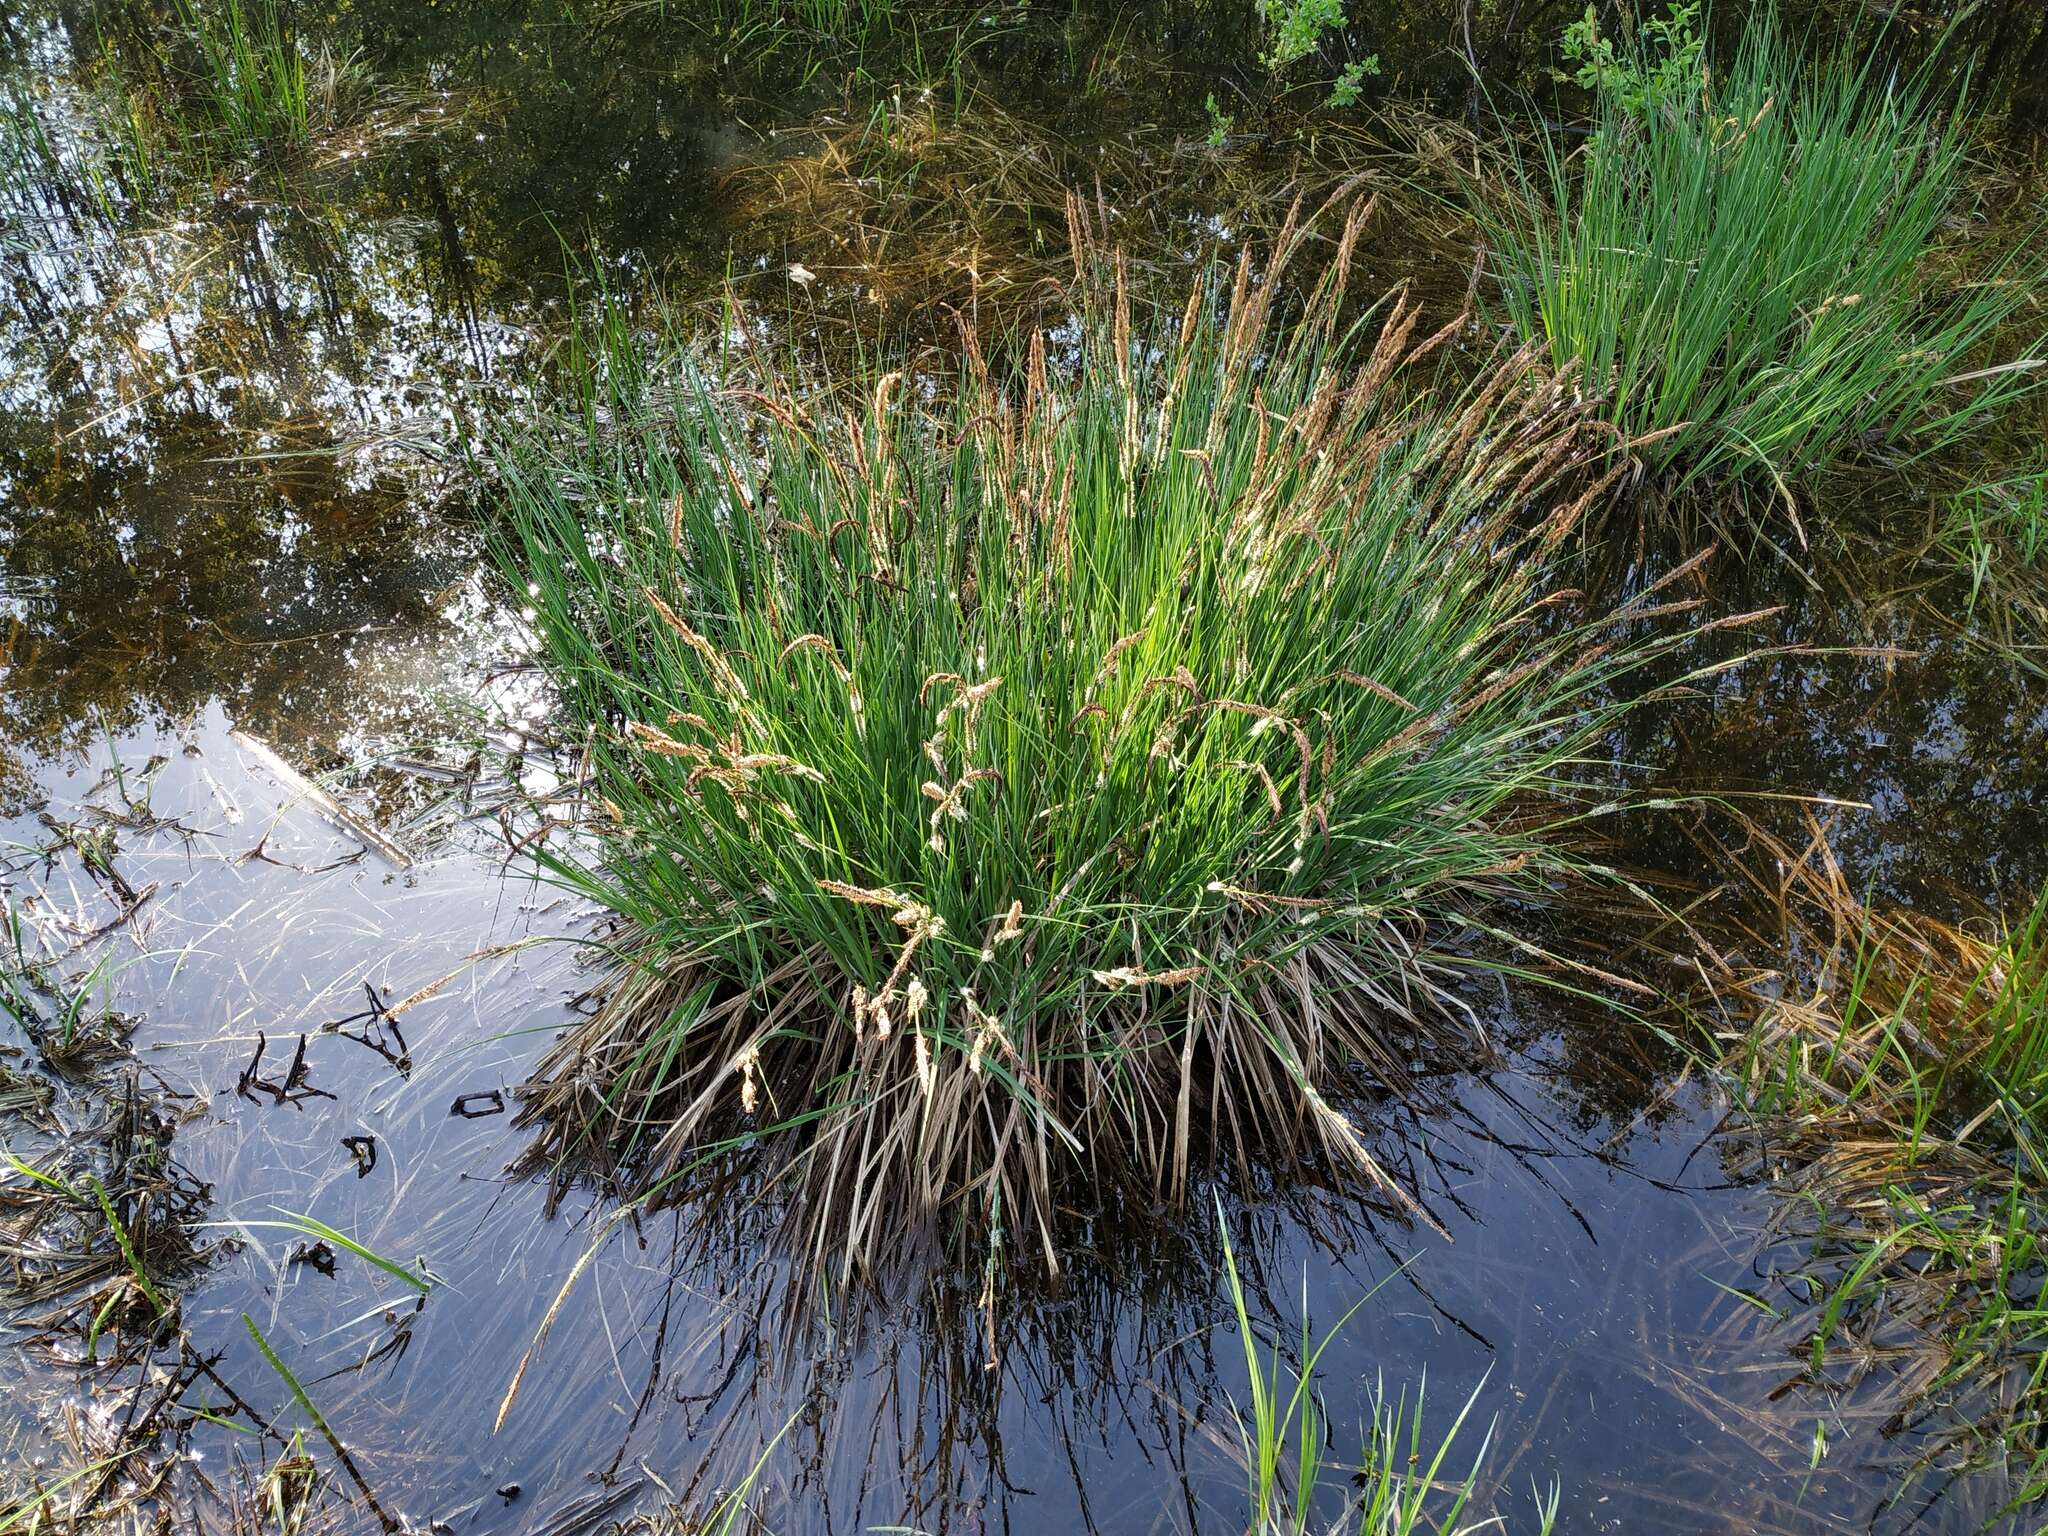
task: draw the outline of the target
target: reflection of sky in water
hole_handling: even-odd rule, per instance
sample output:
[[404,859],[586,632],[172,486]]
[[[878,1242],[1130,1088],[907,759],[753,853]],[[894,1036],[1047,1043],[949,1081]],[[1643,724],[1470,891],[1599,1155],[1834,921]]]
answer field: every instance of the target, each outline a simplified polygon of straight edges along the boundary
[[[206,1106],[176,1140],[180,1160],[214,1187],[213,1218],[246,1241],[187,1293],[185,1325],[246,1391],[275,1397],[238,1321],[246,1310],[286,1353],[388,1502],[416,1518],[540,1532],[608,1465],[633,1503],[673,1486],[730,1484],[794,1411],[804,1408],[763,1485],[789,1531],[855,1531],[908,1518],[925,1528],[1232,1529],[1239,1484],[1229,1456],[1228,1402],[1245,1391],[1205,1201],[1184,1230],[1145,1240],[1102,1229],[1067,1290],[1046,1305],[1005,1298],[993,1373],[971,1286],[786,1371],[774,1359],[780,1266],[761,1263],[772,1202],[704,1222],[668,1212],[614,1236],[574,1290],[501,1433],[490,1424],[510,1373],[609,1203],[577,1191],[550,1222],[543,1185],[502,1176],[524,1140],[504,1115],[454,1116],[458,1098],[514,1091],[583,982],[569,947],[551,941],[472,963],[495,945],[590,934],[590,920],[549,886],[502,878],[486,835],[468,832],[403,873],[368,857],[309,876],[356,851],[232,738],[217,705],[180,736],[131,735],[112,746],[130,766],[162,753],[149,804],[187,831],[121,837],[123,869],[158,891],[122,940],[121,1000],[144,1019],[135,1047],[150,1076]],[[1743,1283],[1761,1194],[1721,1188],[1704,1121],[1685,1106],[1645,1123],[1599,1057],[1606,1021],[1557,1020],[1532,1053],[1493,1079],[1425,1082],[1423,1106],[1377,1113],[1379,1155],[1451,1230],[1450,1244],[1333,1196],[1294,1218],[1262,1203],[1230,1220],[1259,1315],[1331,1324],[1377,1281],[1388,1280],[1323,1358],[1335,1458],[1349,1458],[1376,1394],[1427,1385],[1435,1430],[1479,1389],[1458,1466],[1493,1429],[1490,1462],[1503,1512],[1529,1519],[1528,1484],[1563,1480],[1574,1529],[1854,1530],[1865,1490],[1850,1466],[1805,1488],[1801,1411],[1758,1401],[1756,1328],[1712,1282]],[[444,1282],[418,1310],[402,1287],[346,1257],[332,1278],[291,1260],[292,1238],[262,1225],[283,1209],[308,1212],[404,1263],[421,1257]],[[334,1096],[287,1107],[234,1092],[262,1033],[273,1072],[307,1031],[309,1083]],[[388,1004],[452,978],[400,1018],[410,1072],[324,1023],[362,1013],[366,982]],[[105,745],[44,775],[70,817],[111,759]],[[42,932],[103,921],[87,881],[30,910]],[[360,1179],[343,1136],[374,1138],[377,1166]],[[34,1426],[40,1393],[11,1396]],[[509,1510],[493,1491],[516,1481],[525,1492]],[[201,1426],[210,1457],[229,1447]]]

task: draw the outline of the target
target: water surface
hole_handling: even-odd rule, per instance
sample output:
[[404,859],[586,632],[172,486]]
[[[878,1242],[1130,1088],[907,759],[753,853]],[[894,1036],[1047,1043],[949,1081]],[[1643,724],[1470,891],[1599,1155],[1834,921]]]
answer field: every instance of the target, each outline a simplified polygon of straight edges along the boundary
[[[360,45],[382,91],[376,113],[287,175],[215,175],[105,220],[55,197],[13,208],[0,253],[0,774],[9,900],[74,972],[108,955],[141,1086],[179,1111],[175,1157],[210,1188],[220,1252],[184,1289],[183,1328],[248,1399],[290,1417],[243,1316],[288,1360],[387,1508],[420,1527],[561,1534],[676,1502],[700,1509],[766,1455],[757,1503],[775,1530],[1234,1531],[1245,1519],[1232,1412],[1246,1385],[1218,1268],[1220,1215],[1271,1324],[1329,1326],[1376,1286],[1321,1362],[1336,1459],[1354,1458],[1376,1402],[1423,1390],[1436,1432],[1476,1393],[1454,1463],[1486,1450],[1485,1498],[1517,1530],[1533,1529],[1536,1489],[1562,1488],[1561,1531],[1970,1531],[2000,1506],[1999,1479],[1929,1480],[1887,1502],[1913,1441],[1888,1434],[1884,1381],[1830,1393],[1801,1385],[1800,1334],[1740,1292],[1796,1313],[1774,1278],[1798,1253],[1760,1243],[1774,1195],[1732,1178],[1716,1097],[1604,1013],[1488,986],[1475,995],[1502,1047],[1487,1063],[1418,1063],[1414,1096],[1370,1109],[1378,1153],[1446,1230],[1441,1237],[1340,1191],[1215,1189],[1179,1220],[1100,1223],[1058,1293],[1006,1295],[991,1335],[976,1281],[944,1278],[859,1330],[797,1332],[767,1208],[716,1190],[614,1229],[570,1291],[501,1429],[493,1424],[516,1367],[614,1201],[508,1174],[526,1140],[503,1109],[593,980],[579,945],[603,926],[508,851],[520,788],[546,790],[545,697],[525,670],[516,611],[481,570],[467,461],[487,413],[547,399],[567,306],[597,287],[708,316],[726,280],[797,357],[827,359],[850,333],[943,343],[943,304],[1031,315],[1021,297],[1064,258],[1063,188],[1080,187],[1162,292],[1268,228],[1301,166],[1376,163],[1337,126],[1261,124],[1211,151],[1201,101],[1244,57],[1243,31],[1163,7],[1050,19],[999,5],[934,57],[880,46],[847,74],[811,71],[800,50],[756,55],[657,6],[582,18],[547,7],[356,5],[330,19],[338,52]],[[1817,591],[1767,561],[1729,577],[1728,604],[1791,603],[1764,638],[1798,644],[1632,726],[1616,756],[1670,767],[1676,786],[1824,795],[1844,868],[1885,900],[1963,918],[2048,878],[2048,689],[1936,621],[1956,590],[1918,564]],[[66,1415],[120,1393],[17,1317],[1,1364],[8,1477],[67,1465]],[[101,35],[75,7],[25,5],[5,20],[6,75],[72,144]],[[1377,91],[1457,117],[1474,110],[1458,8],[1361,7],[1389,67]],[[1365,274],[1455,310],[1469,282],[1469,252],[1389,190]],[[1532,80],[1570,6],[1537,5],[1482,26],[1469,49],[1502,88]],[[202,1419],[168,1486],[210,1524],[255,1446]],[[270,1221],[306,1212],[437,1281],[425,1298],[345,1253],[328,1274]],[[1632,857],[1711,883],[1696,845],[1670,820],[1631,827]],[[320,811],[292,777],[308,773],[406,856],[396,862]],[[84,863],[71,829],[107,835],[134,912]],[[2048,40],[2012,5],[1985,13],[2005,59]],[[337,1475],[322,1507],[336,1530],[374,1527]],[[85,1136],[105,1090],[67,1089],[61,1119]],[[51,1136],[25,1120],[3,1133],[25,1155]]]

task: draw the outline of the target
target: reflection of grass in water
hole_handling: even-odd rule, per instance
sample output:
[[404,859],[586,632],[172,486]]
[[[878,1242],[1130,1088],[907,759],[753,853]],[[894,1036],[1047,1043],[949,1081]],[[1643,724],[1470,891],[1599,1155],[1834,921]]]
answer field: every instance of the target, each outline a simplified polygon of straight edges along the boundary
[[1505,185],[1473,183],[1473,212],[1490,235],[1507,316],[1522,335],[1543,338],[1555,363],[1582,362],[1587,382],[1647,460],[1682,483],[1715,470],[1761,473],[1789,506],[1791,481],[1820,471],[1866,438],[1900,452],[1925,453],[1977,427],[2038,381],[2038,361],[1982,367],[1983,352],[2041,285],[2040,255],[2014,255],[1961,285],[1938,259],[1950,224],[1963,215],[1970,150],[1965,116],[1947,111],[1933,72],[1900,83],[1876,73],[1878,65],[1837,54],[1803,70],[1763,9],[1746,29],[1732,65],[1639,111],[1603,89],[1594,136],[1573,156],[1547,135],[1538,164],[1511,163]]
[[[940,1529],[963,1500],[981,1507],[991,1527],[1026,1515],[1046,1486],[1018,1487],[1014,1406],[1059,1402],[1045,1429],[1078,1479],[1099,1451],[1145,1445],[1159,1508],[1186,1507],[1189,1529],[1234,1529],[1265,1536],[1476,1532],[1493,1528],[1468,1511],[1481,1492],[1491,1434],[1464,1439],[1485,1384],[1445,1417],[1421,1393],[1367,1388],[1363,1422],[1354,1425],[1326,1408],[1323,1361],[1356,1314],[1396,1277],[1420,1287],[1412,1263],[1398,1262],[1348,1192],[1259,1191],[1219,1216],[1223,1253],[1201,1222],[1161,1223],[1142,1214],[1088,1228],[1095,1252],[1034,1301],[997,1305],[967,1274],[925,1289],[906,1323],[866,1339],[876,1352],[857,1375],[894,1385],[877,1395],[852,1390],[836,1363],[852,1336],[815,1336],[823,1351],[807,1380],[766,1365],[754,1382],[761,1451],[738,1449],[755,1433],[735,1418],[706,1443],[705,1460],[680,1471],[693,1488],[735,1488],[713,1510],[738,1516],[768,1469],[748,1529],[773,1530],[790,1510],[815,1507],[817,1487],[858,1485],[883,1497],[901,1478],[900,1524],[862,1526],[877,1531]],[[669,1244],[676,1285],[693,1294],[720,1294],[735,1315],[782,1319],[774,1353],[806,1359],[802,1318],[786,1287],[803,1281],[783,1270],[762,1290],[760,1256],[779,1219],[752,1178],[731,1185],[694,1179]],[[1340,1248],[1362,1242],[1390,1259],[1387,1276],[1331,1326],[1288,1329],[1270,1256],[1305,1231]],[[705,1529],[702,1499],[622,1521],[619,1536],[676,1536]],[[1538,1492],[1536,1531],[1549,1531],[1559,1492]],[[901,1435],[914,1424],[922,1453],[903,1463]],[[787,1450],[776,1450],[797,1421],[807,1426]]]
[[55,1092],[49,1083],[32,1073],[17,1070],[0,1060],[0,1117],[18,1118],[41,1127],[47,1127]]
[[1578,865],[1557,838],[1591,805],[1574,769],[1646,660],[1681,642],[1653,628],[1530,622],[1555,547],[1594,491],[1557,471],[1601,440],[1520,358],[1448,404],[1421,407],[1396,376],[1456,331],[1417,340],[1413,309],[1382,311],[1378,339],[1346,329],[1335,313],[1359,226],[1352,221],[1304,315],[1289,328],[1270,319],[1294,245],[1215,314],[1197,290],[1181,331],[1145,341],[1119,294],[1097,292],[1067,368],[1034,343],[1016,371],[988,369],[972,349],[959,392],[928,412],[904,408],[918,388],[893,373],[807,407],[786,395],[654,385],[624,315],[609,311],[582,332],[588,387],[573,426],[521,432],[503,446],[503,567],[530,594],[546,659],[585,737],[597,858],[539,844],[553,872],[626,915],[634,932],[606,1007],[544,1062],[535,1092],[544,1156],[611,1146],[656,1181],[735,1127],[802,1121],[760,1149],[808,1210],[798,1245],[844,1286],[917,1244],[1004,1228],[1055,1270],[1054,1193],[1064,1172],[1086,1169],[1100,1191],[1178,1202],[1205,1158],[1337,1165],[1391,1190],[1333,1100],[1403,1032],[1446,1027],[1440,938],[1509,894],[1535,895]]
[[[792,1415],[768,1441],[734,1487],[694,1506],[678,1503],[630,1515],[605,1527],[608,1536],[733,1536],[737,1532],[765,1532],[780,1529],[779,1509],[763,1513],[754,1507],[757,1490],[773,1456],[799,1415]],[[908,1529],[902,1527],[870,1526],[866,1529],[876,1533]]]
[[38,96],[17,79],[0,86],[0,208],[10,215],[0,233],[0,250],[35,251],[41,244],[34,228],[53,215],[90,234],[115,225],[125,208],[145,197],[151,185],[151,164],[134,107],[126,115],[110,110],[86,131],[64,138],[51,126],[56,110],[46,96]]
[[2048,1493],[2048,1310],[2043,1310],[2041,1228],[2048,1215],[2048,892],[1990,939],[1920,917],[1877,915],[1856,902],[1817,837],[1805,854],[1777,849],[1783,875],[1772,904],[1794,915],[1796,942],[1821,957],[1813,993],[1790,995],[1774,974],[1738,979],[1725,995],[1756,1011],[1727,1064],[1774,1177],[1810,1218],[1808,1261],[1797,1286],[1811,1379],[1841,1390],[1883,1367],[1899,1404],[1894,1422],[1932,1437],[1915,1466],[1995,1465],[2009,1478],[2014,1506]]
[[[768,69],[783,58],[797,61],[800,89],[830,72],[845,71],[856,77],[908,75],[921,80],[951,79],[957,88],[967,54],[999,34],[1005,19],[998,4],[925,7],[912,0],[691,0],[675,13],[717,46],[728,67],[739,58],[748,70]],[[670,14],[670,0],[625,0],[620,12],[652,10]]]
[[[0,1011],[34,1042],[47,1065],[74,1076],[122,1051],[131,1022],[110,1008],[113,976],[133,960],[117,964],[109,950],[81,972],[67,976],[28,951],[22,914],[9,895],[0,891],[0,935],[5,937],[5,949],[0,951]],[[80,839],[77,845],[86,858],[90,844]]]

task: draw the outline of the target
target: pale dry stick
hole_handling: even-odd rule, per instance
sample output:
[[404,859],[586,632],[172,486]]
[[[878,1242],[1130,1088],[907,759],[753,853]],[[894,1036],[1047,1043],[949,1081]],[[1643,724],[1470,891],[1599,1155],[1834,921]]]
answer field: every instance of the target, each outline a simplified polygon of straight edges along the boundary
[[405,850],[294,768],[268,745],[244,730],[230,732],[230,738],[253,756],[294,795],[304,800],[350,835],[360,840],[397,868],[409,869],[413,861]]

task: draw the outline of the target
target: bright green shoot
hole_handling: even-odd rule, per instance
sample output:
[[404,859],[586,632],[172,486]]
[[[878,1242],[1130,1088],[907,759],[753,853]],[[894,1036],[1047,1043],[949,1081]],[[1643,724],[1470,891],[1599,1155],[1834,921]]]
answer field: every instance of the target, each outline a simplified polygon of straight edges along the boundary
[[133,1278],[159,1319],[168,1315],[170,1307],[149,1276],[143,1263],[102,1182],[96,1177],[88,1177],[88,1185]]
[[[1452,1450],[1484,1388],[1484,1377],[1440,1436],[1425,1430],[1426,1389],[1419,1385],[1411,1401],[1405,1390],[1389,1403],[1383,1386],[1377,1389],[1358,1467],[1326,1466],[1323,1453],[1332,1427],[1316,1383],[1316,1365],[1339,1331],[1414,1259],[1381,1278],[1328,1329],[1317,1335],[1304,1313],[1300,1336],[1290,1360],[1276,1338],[1264,1352],[1250,1309],[1227,1223],[1218,1209],[1225,1283],[1244,1357],[1248,1402],[1233,1411],[1247,1473],[1248,1531],[1254,1536],[1331,1536],[1350,1530],[1361,1536],[1397,1536],[1501,1528],[1496,1518],[1466,1528],[1459,1523],[1474,1495],[1491,1437],[1490,1428],[1462,1477],[1448,1469]],[[1546,1536],[1555,1521],[1561,1489],[1536,1493],[1537,1531]],[[1315,1512],[1341,1486],[1348,1514],[1334,1523]]]
[[[1340,1330],[1399,1270],[1378,1281],[1322,1335],[1316,1338],[1304,1313],[1297,1363],[1288,1368],[1276,1340],[1267,1359],[1261,1359],[1258,1333],[1252,1321],[1228,1227],[1219,1206],[1218,1217],[1226,1282],[1244,1356],[1248,1382],[1249,1412],[1235,1415],[1248,1470],[1253,1531],[1305,1528],[1317,1489],[1327,1422],[1313,1383],[1316,1362]],[[1296,1462],[1290,1478],[1283,1465],[1290,1447]],[[1291,1389],[1282,1379],[1291,1375]]]
[[1574,364],[1638,453],[1674,489],[1716,472],[1751,477],[1790,511],[1793,487],[1861,444],[1895,456],[1919,456],[1961,438],[2042,381],[2042,348],[1994,356],[2048,263],[2037,238],[1960,282],[1948,249],[1951,227],[1969,218],[1970,145],[1965,124],[1931,71],[1900,82],[1844,51],[1803,64],[1765,6],[1752,15],[1732,62],[1709,73],[1691,30],[1680,27],[1636,58],[1618,58],[1604,38],[1577,38],[1599,104],[1594,133],[1577,152],[1546,134],[1537,162],[1512,161],[1513,198],[1473,183],[1472,211],[1488,235],[1506,320],[1522,335],[1541,340],[1558,368]]
[[431,1274],[412,1268],[379,1254],[360,1242],[317,1218],[294,1212],[282,1212],[280,1220],[228,1221],[207,1224],[236,1230],[267,1228],[285,1230],[345,1250],[379,1270],[424,1293],[435,1283]]
[[252,1317],[245,1312],[241,1315],[247,1332],[265,1362],[284,1384],[299,1408],[320,1432],[387,1532],[394,1532],[402,1528],[383,1508],[345,1444],[315,1403],[298,1377],[281,1357]]
[[2016,1120],[2034,1129],[2048,1129],[2048,1036],[2048,888],[2044,890],[1995,947],[1966,998],[1966,1003],[1981,1001],[1983,1042],[1981,1070]]

